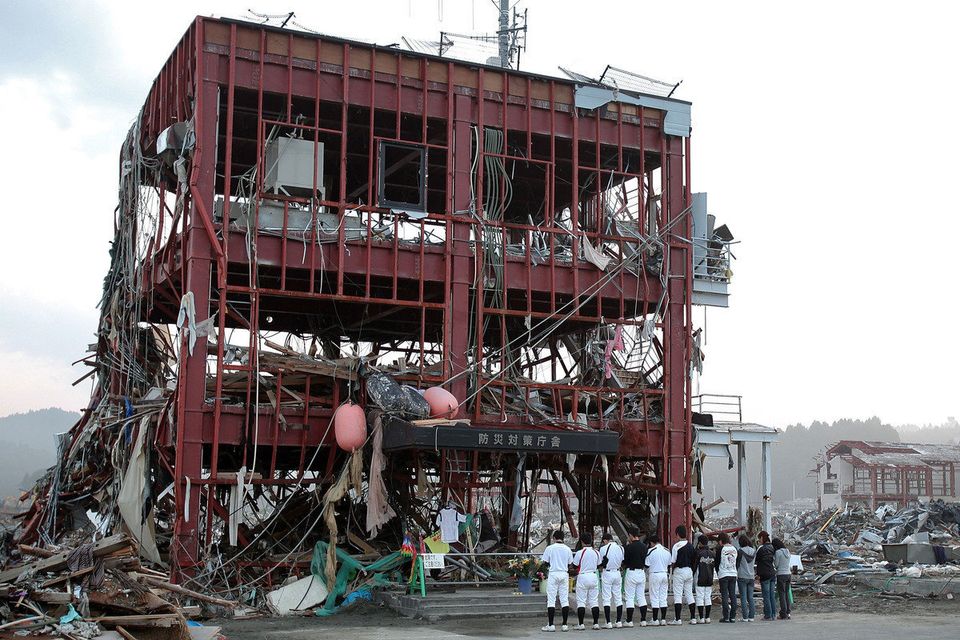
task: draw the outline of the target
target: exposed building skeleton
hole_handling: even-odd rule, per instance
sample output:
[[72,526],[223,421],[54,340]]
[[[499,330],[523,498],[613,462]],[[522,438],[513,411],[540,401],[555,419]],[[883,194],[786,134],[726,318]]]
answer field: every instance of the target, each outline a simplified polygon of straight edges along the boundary
[[[120,197],[97,341],[88,359],[95,390],[82,420],[62,441],[60,463],[46,478],[22,529],[24,540],[50,542],[97,511],[106,530],[128,529],[186,584],[233,593],[272,577],[276,567],[305,562],[317,539],[343,543],[368,531],[371,447],[353,455],[336,448],[332,417],[348,399],[367,407],[372,441],[382,435],[386,510],[398,514],[374,530],[373,543],[395,548],[406,530],[429,531],[437,508],[451,500],[470,513],[489,506],[501,537],[523,550],[532,544],[532,498],[545,488],[558,495],[564,526],[614,528],[641,521],[665,529],[690,520],[692,439],[690,374],[700,356],[692,335],[694,246],[704,247],[712,282],[729,280],[729,239],[693,236],[688,102],[615,90],[601,83],[551,78],[235,21],[197,18],[163,68],[121,150]],[[457,421],[470,424],[479,441],[459,449],[404,442],[413,412],[379,412],[367,385],[377,372],[412,388],[443,386],[461,402]],[[409,433],[452,438],[460,427],[427,424]],[[139,474],[143,493],[132,498],[122,485]],[[578,496],[576,514],[565,496]]]
[[811,473],[817,477],[818,506],[825,510],[833,509],[848,503],[860,503],[874,510],[884,504],[904,508],[919,501],[942,499],[953,501],[960,496],[960,446],[845,440],[837,443],[823,452]]

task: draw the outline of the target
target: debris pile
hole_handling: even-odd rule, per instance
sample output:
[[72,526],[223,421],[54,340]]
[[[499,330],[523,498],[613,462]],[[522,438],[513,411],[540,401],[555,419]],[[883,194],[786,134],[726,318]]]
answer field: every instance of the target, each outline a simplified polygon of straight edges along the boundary
[[885,504],[874,511],[861,505],[851,505],[824,512],[808,512],[797,517],[792,530],[784,536],[788,545],[800,555],[806,570],[797,581],[798,588],[809,587],[819,594],[834,594],[828,583],[849,584],[857,573],[888,572],[891,576],[912,577],[936,577],[960,575],[960,567],[955,566],[960,560],[960,505],[936,500],[899,510]]
[[226,608],[232,611],[236,603],[196,592],[170,583],[167,576],[142,565],[133,542],[127,535],[118,534],[58,550],[46,549],[20,544],[13,548],[9,567],[0,572],[0,628],[18,635],[55,635],[67,638],[151,638],[207,639],[219,637],[219,627],[201,625],[192,619],[206,615],[214,615]]

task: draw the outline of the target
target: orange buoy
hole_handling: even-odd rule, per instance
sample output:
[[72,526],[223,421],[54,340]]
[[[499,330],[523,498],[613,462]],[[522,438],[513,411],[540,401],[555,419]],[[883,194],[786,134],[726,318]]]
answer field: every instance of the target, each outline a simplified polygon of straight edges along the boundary
[[424,391],[423,396],[430,407],[430,416],[433,418],[444,418],[451,419],[455,417],[459,408],[459,402],[451,393],[441,387],[430,387]]
[[367,436],[365,412],[361,406],[349,402],[341,406],[336,410],[334,418],[334,428],[336,440],[339,447],[347,452],[351,452],[363,446]]

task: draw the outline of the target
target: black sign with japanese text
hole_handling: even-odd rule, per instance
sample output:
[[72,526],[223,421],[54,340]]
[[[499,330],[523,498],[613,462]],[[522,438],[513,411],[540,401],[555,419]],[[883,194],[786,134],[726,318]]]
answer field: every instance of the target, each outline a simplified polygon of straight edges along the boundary
[[619,446],[619,435],[612,431],[596,431],[524,430],[490,427],[469,424],[418,426],[400,419],[386,419],[383,424],[384,432],[383,446],[385,451],[405,449],[442,449],[555,453],[616,454]]

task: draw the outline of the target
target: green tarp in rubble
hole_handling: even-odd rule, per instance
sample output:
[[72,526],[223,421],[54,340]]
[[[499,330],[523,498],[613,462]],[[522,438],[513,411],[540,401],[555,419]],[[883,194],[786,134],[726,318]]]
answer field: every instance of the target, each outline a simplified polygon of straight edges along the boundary
[[[330,591],[323,608],[316,611],[316,615],[321,616],[331,615],[336,612],[337,608],[336,604],[338,599],[345,594],[348,584],[354,580],[361,572],[365,572],[369,577],[365,582],[364,588],[368,590],[372,587],[389,585],[403,580],[402,576],[398,573],[391,578],[390,574],[397,571],[401,565],[410,560],[397,552],[392,553],[372,563],[365,565],[359,562],[337,547],[335,551],[340,564],[334,587]],[[311,564],[311,574],[319,579],[325,580],[325,574],[328,543],[319,540],[315,547]]]

